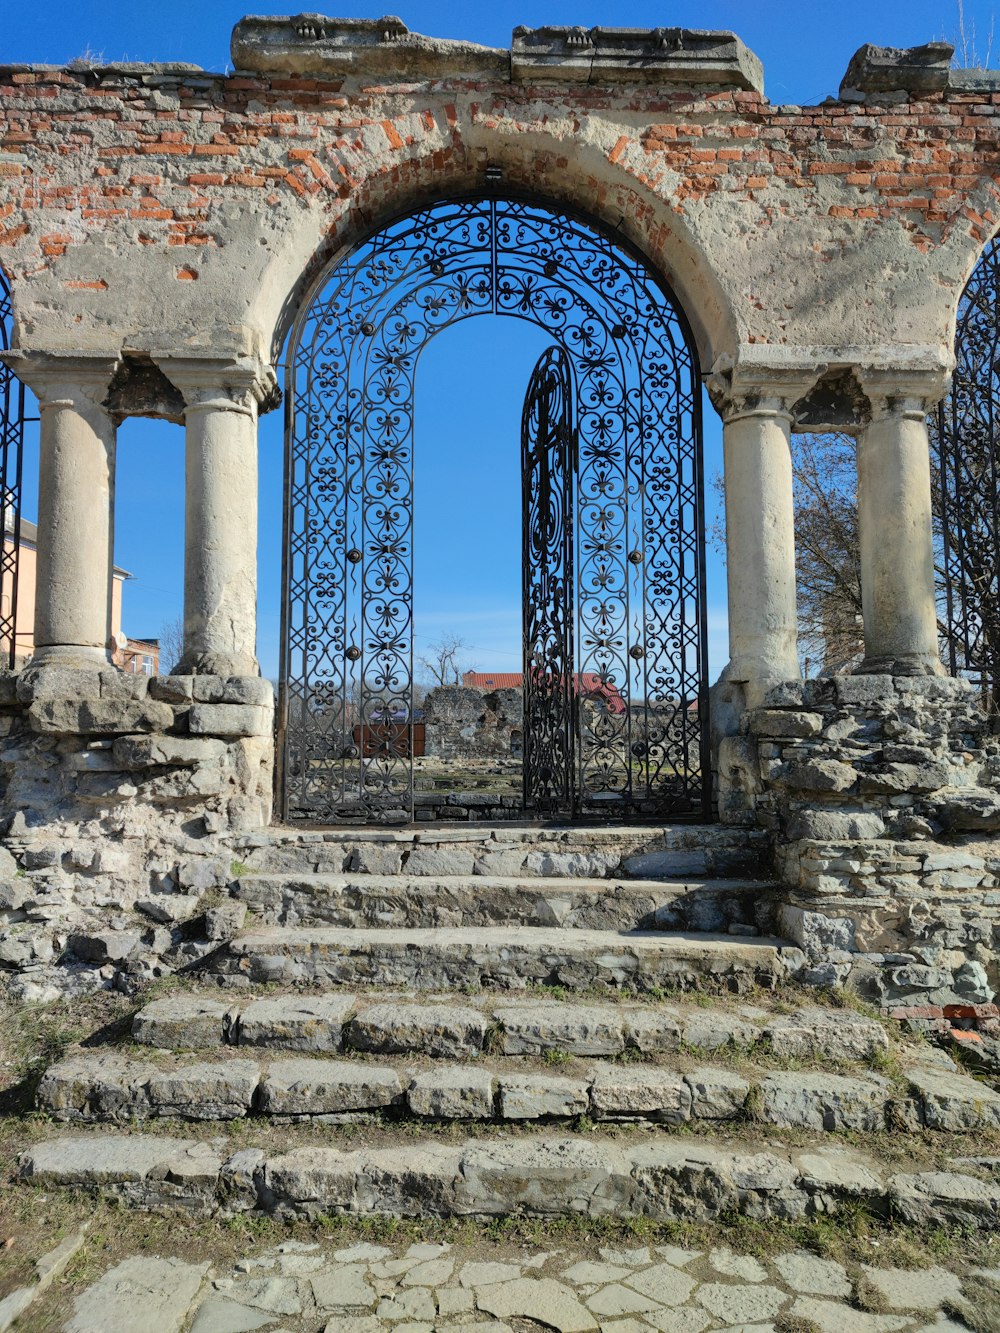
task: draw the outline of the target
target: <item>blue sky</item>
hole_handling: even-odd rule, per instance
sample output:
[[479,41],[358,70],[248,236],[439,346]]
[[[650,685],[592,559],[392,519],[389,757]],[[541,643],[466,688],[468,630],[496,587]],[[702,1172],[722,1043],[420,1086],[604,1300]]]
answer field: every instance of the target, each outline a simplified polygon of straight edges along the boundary
[[[519,321],[482,317],[441,334],[427,349],[419,371],[416,439],[418,508],[415,609],[418,653],[443,635],[456,634],[469,644],[465,664],[481,669],[516,670],[520,665],[520,567],[519,426],[523,394],[532,366],[548,340]],[[399,15],[413,31],[507,46],[513,26],[554,23],[721,28],[735,30],[764,62],[766,92],[773,102],[814,103],[835,92],[852,53],[864,42],[903,46],[959,37],[958,5],[924,0],[842,0],[835,5],[762,0],[752,6],[730,2],[644,3],[514,0],[456,5],[426,0],[403,0]],[[168,6],[143,0],[19,5],[7,0],[2,24],[2,61],[62,63],[88,54],[110,60],[185,60],[219,72],[228,68],[230,31],[247,7],[255,13],[293,13],[306,5],[233,4],[225,0],[173,0]],[[135,576],[126,587],[124,629],[131,636],[154,635],[181,615],[183,576],[183,431],[163,423],[129,420],[119,433],[115,559]],[[277,676],[281,566],[282,412],[263,418],[260,429],[259,654],[264,674]],[[726,661],[724,566],[709,550],[710,671],[713,679]],[[966,33],[974,31],[980,59],[985,53],[995,6],[987,0],[965,0]],[[713,504],[712,476],[720,466],[721,440],[717,417],[706,403],[706,494]],[[377,5],[335,4],[335,11],[371,18],[398,7],[386,1]],[[36,450],[26,460],[26,516],[34,518]],[[471,497],[467,461],[471,452],[479,458]]]

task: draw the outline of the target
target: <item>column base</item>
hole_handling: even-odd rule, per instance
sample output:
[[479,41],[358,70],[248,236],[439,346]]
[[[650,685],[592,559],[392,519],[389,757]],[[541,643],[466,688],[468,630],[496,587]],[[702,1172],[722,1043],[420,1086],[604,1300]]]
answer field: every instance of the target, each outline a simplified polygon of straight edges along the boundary
[[780,664],[753,657],[738,657],[730,660],[720,676],[717,684],[739,689],[742,694],[742,707],[751,709],[764,706],[765,697],[772,688],[792,682],[802,682],[802,674],[797,660]]
[[916,676],[943,676],[947,674],[944,666],[937,654],[914,653],[895,656],[866,656],[851,674],[860,675]]
[[44,645],[37,646],[27,666],[32,667],[41,665],[92,670],[115,670],[108,650],[94,646],[78,645]]
[[202,652],[185,653],[170,675],[208,675],[222,678],[260,676],[260,668],[257,659],[253,656],[245,654],[206,651]]

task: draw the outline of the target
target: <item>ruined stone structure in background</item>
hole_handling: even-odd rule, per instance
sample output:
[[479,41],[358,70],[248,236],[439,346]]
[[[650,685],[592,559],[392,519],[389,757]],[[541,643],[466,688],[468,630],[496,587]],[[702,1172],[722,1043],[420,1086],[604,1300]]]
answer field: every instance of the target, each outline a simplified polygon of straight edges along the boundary
[[490,692],[464,686],[439,686],[427,693],[423,705],[425,728],[425,754],[430,757],[450,759],[467,758],[519,758],[523,726],[523,695],[520,689],[501,689]]
[[[881,1002],[923,996],[989,999],[997,988],[995,900],[1000,887],[1000,760],[995,739],[962,683],[945,678],[937,650],[926,415],[948,389],[955,310],[965,283],[1000,216],[1000,83],[987,71],[950,71],[950,47],[859,51],[836,98],[814,108],[770,104],[758,60],[731,33],[518,28],[509,51],[423,38],[392,22],[262,18],[238,24],[228,76],[180,65],[87,64],[0,69],[0,258],[12,292],[16,329],[5,361],[41,402],[41,468],[35,660],[0,684],[0,763],[11,872],[0,889],[7,966],[42,965],[74,939],[101,938],[88,955],[146,968],[192,955],[202,893],[233,887],[232,863],[271,820],[275,708],[256,661],[256,419],[278,403],[280,354],[299,309],[334,262],[396,217],[453,197],[530,199],[585,215],[602,235],[619,237],[675,297],[724,431],[731,657],[711,704],[721,822],[767,831],[778,879],[760,886],[754,919],[728,925],[773,931],[800,949],[799,972],[808,981],[858,980]],[[116,428],[134,414],[182,424],[187,446],[184,654],[174,676],[124,677],[108,665],[108,601]],[[858,437],[865,659],[855,677],[803,684],[797,655],[790,431],[845,431]],[[514,701],[438,691],[428,719],[428,743],[455,754],[463,737],[510,752]]]

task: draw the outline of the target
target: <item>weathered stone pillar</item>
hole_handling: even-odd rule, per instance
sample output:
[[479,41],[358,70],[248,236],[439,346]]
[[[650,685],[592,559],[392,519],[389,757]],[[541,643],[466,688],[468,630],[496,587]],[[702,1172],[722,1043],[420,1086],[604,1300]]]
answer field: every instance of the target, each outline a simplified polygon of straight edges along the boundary
[[111,603],[113,560],[113,500],[117,422],[105,405],[117,359],[24,352],[10,353],[7,362],[37,395],[40,407],[40,441],[37,562],[33,661],[92,668],[110,663]]
[[240,676],[260,674],[256,656],[257,536],[257,421],[259,405],[274,391],[274,372],[255,361],[177,360],[157,359],[162,369],[184,395],[186,435],[186,499],[183,657],[177,669],[180,673]]
[[858,499],[865,656],[860,673],[907,674],[942,674],[943,670],[938,651],[931,504],[929,444],[926,420],[928,410],[945,389],[940,377],[932,385],[892,381],[887,373],[880,384],[866,384],[872,409],[871,422],[860,435],[858,447]]
[[770,683],[800,679],[797,645],[794,522],[790,444],[790,413],[783,399],[759,397],[727,402],[723,408],[727,570],[730,662],[724,674],[728,682],[743,685],[748,707],[754,705]]

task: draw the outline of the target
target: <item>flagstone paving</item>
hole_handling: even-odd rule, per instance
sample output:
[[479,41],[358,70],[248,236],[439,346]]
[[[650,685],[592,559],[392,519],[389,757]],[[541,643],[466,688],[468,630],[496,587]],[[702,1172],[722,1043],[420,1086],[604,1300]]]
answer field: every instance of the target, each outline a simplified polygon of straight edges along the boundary
[[135,1255],[116,1262],[81,1291],[56,1321],[42,1318],[45,1293],[12,1325],[5,1323],[0,1303],[0,1330],[60,1329],[62,1333],[146,1333],[430,1333],[452,1329],[472,1333],[524,1333],[549,1329],[561,1333],[929,1333],[1000,1327],[983,1319],[1000,1319],[1000,1273],[979,1271],[968,1303],[960,1276],[939,1266],[915,1271],[864,1265],[850,1272],[842,1264],[799,1249],[759,1259],[720,1247],[697,1250],[665,1245],[588,1249],[555,1246],[539,1252],[515,1246],[418,1243],[379,1244],[288,1240],[232,1262]]

